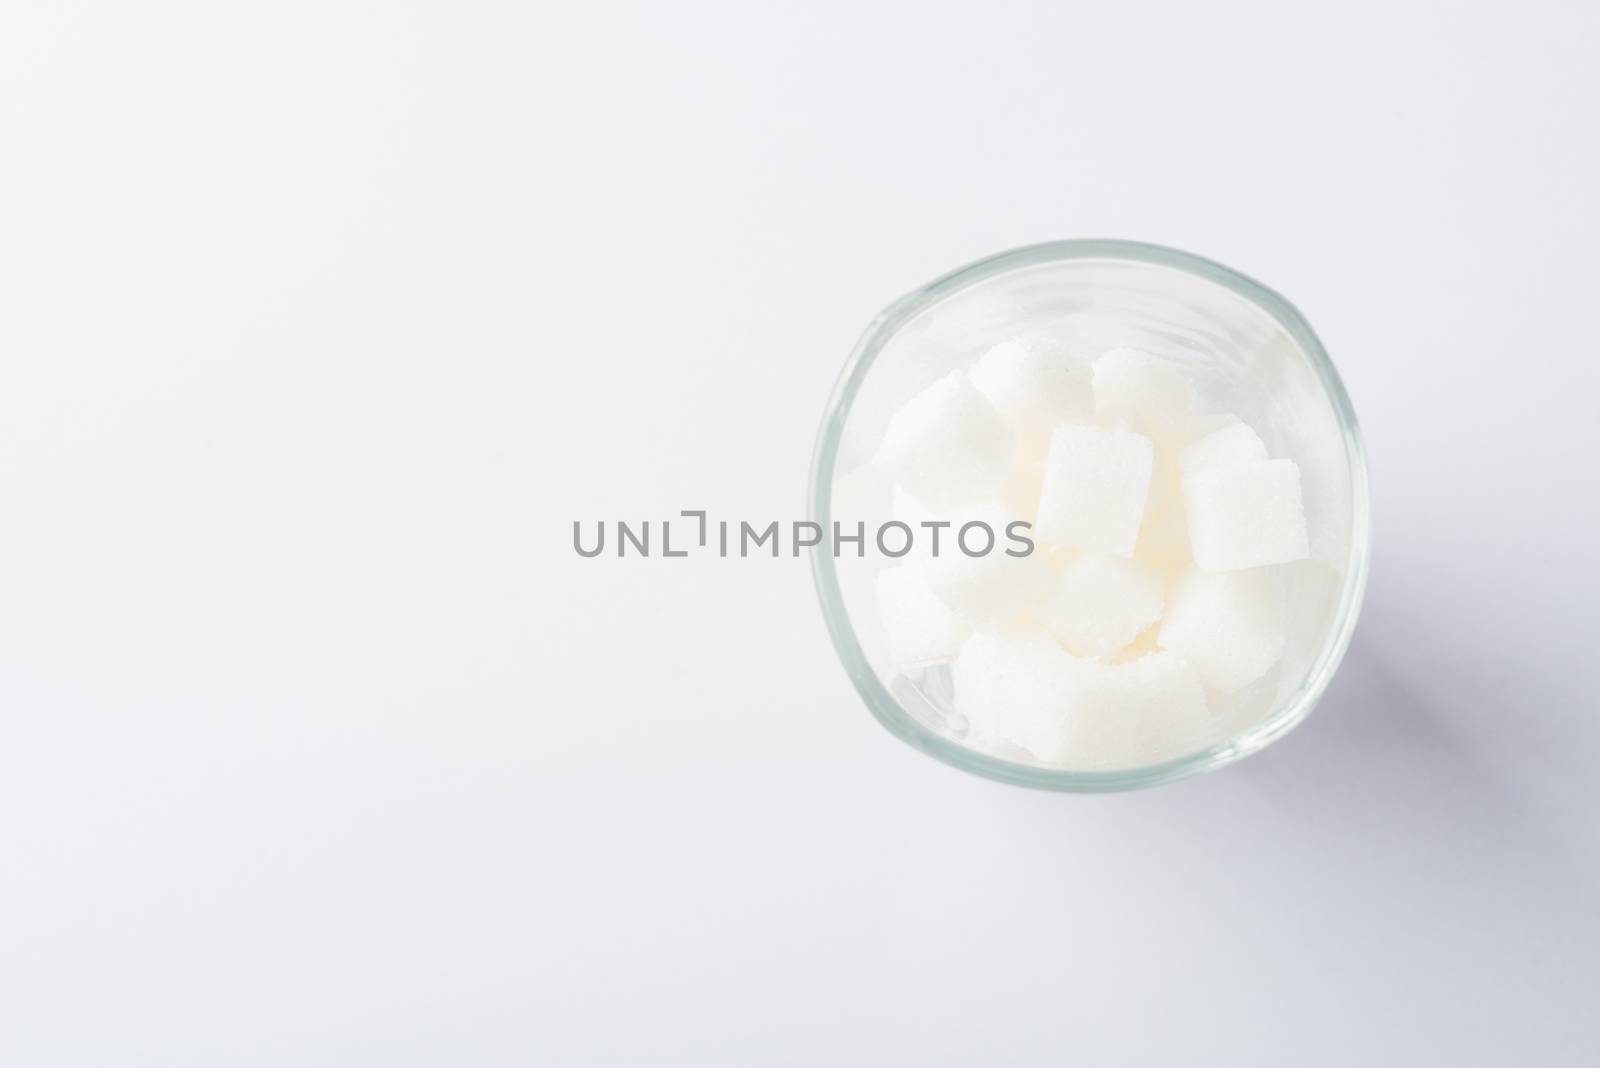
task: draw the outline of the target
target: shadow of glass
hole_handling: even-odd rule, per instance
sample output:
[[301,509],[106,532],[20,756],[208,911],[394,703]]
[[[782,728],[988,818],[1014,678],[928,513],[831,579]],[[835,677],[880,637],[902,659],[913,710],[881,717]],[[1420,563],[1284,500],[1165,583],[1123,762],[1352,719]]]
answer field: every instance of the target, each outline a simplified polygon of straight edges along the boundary
[[[1497,674],[1506,670],[1504,662],[1452,663],[1449,677],[1442,677],[1438,656],[1416,656],[1417,644],[1396,644],[1391,638],[1408,630],[1367,619],[1318,708],[1304,724],[1269,749],[1222,775],[1271,805],[1297,810],[1319,834],[1357,837],[1368,848],[1461,874],[1493,875],[1509,864],[1543,872],[1546,878],[1587,880],[1582,847],[1521,777],[1519,765],[1504,758],[1503,743],[1519,710],[1506,707]],[[1405,661],[1393,654],[1396,649],[1409,649]]]

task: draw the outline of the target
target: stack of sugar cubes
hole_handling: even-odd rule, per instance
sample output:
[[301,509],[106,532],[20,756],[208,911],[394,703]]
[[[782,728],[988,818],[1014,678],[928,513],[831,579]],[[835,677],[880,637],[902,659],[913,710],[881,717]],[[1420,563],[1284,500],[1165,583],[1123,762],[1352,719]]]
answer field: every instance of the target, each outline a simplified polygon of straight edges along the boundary
[[[1116,348],[1092,358],[1064,344],[1027,336],[1006,341],[912,396],[890,419],[872,465],[893,482],[894,518],[909,525],[919,539],[913,551],[876,576],[876,601],[894,668],[907,674],[950,663],[955,707],[969,745],[1045,765],[1089,769],[1140,766],[1192,753],[1218,739],[1220,705],[1269,673],[1284,652],[1285,607],[1274,567],[1309,556],[1298,468],[1291,459],[1272,459],[1256,431],[1232,415],[1202,413],[1191,381],[1170,362],[1134,348]],[[960,527],[977,520],[999,535],[994,551],[972,557],[953,544]],[[1011,556],[1004,530],[1018,520],[1031,524],[1032,553]],[[929,552],[924,521],[948,520],[938,553]]]

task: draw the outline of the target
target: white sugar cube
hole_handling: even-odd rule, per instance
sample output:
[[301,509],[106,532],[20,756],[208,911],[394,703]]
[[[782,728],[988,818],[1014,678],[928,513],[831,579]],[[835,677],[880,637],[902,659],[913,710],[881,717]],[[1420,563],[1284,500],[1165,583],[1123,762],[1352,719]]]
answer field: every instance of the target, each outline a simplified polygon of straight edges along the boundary
[[1177,655],[1167,652],[1156,652],[1115,668],[1129,673],[1128,687],[1137,697],[1139,724],[1137,732],[1138,759],[1142,762],[1175,759],[1199,748],[1208,742],[1214,723],[1208,709],[1201,677],[1196,668]]
[[1048,593],[1054,577],[1035,543],[1030,550],[1031,534],[1010,511],[988,505],[951,518],[951,525],[941,532],[939,553],[924,564],[929,586],[943,602],[975,626],[998,626],[1014,621]]
[[1150,439],[1130,431],[1066,424],[1054,432],[1046,460],[1037,521],[1037,534],[1041,542],[1125,557],[1133,553],[1151,481],[1154,450]]
[[1121,649],[1159,618],[1164,603],[1161,576],[1133,560],[1101,555],[1086,555],[1070,563],[1057,580],[1051,595],[1034,611],[1035,619],[1071,653],[1087,657],[1107,656]]
[[1083,662],[1073,677],[1074,688],[1069,727],[1059,762],[1075,767],[1110,768],[1131,766],[1175,758],[1202,746],[1213,728],[1200,678],[1193,667],[1171,653],[1157,652],[1126,662],[1111,665]]
[[1232,420],[1226,425],[1207,434],[1184,447],[1179,454],[1179,463],[1183,473],[1188,474],[1200,471],[1266,460],[1268,456],[1266,447],[1255,431],[1242,421]]
[[1031,627],[974,634],[962,647],[952,670],[956,710],[966,719],[972,732],[987,743],[1006,742],[1018,745],[1047,761],[1058,748],[1070,706],[1073,660],[1047,634]]
[[1005,420],[959,370],[946,375],[908,401],[890,420],[877,458],[898,482],[923,502],[934,508],[949,508],[993,496],[1008,471],[1014,448],[1013,434]]
[[876,596],[882,625],[887,635],[891,659],[899,667],[953,657],[970,634],[970,627],[931,592],[920,565],[903,564],[883,570],[876,579]]
[[987,744],[1006,743],[1020,747],[1043,763],[1091,769],[1124,767],[1175,758],[1204,745],[1214,727],[1200,679],[1194,668],[1172,653],[1156,652],[1125,663],[1107,665],[1070,656],[1041,630],[1022,628],[976,634],[963,646],[953,668],[956,705],[978,738]]
[[1268,573],[1256,570],[1219,573],[1190,572],[1175,586],[1157,640],[1159,645],[1183,657],[1196,668],[1207,687],[1220,694],[1233,693],[1262,677],[1279,659],[1284,651],[1286,620],[1282,594]]
[[1288,562],[1305,558],[1309,552],[1298,467],[1289,459],[1250,462],[1188,473],[1183,476],[1183,495],[1193,557],[1199,567],[1207,571],[1228,571]]
[[1101,355],[1093,364],[1092,382],[1097,418],[1104,422],[1131,422],[1148,431],[1172,427],[1188,417],[1195,408],[1194,390],[1188,379],[1169,363],[1143,351],[1131,348],[1115,348]]
[[889,339],[867,370],[856,391],[841,433],[837,458],[838,470],[847,471],[870,460],[880,445],[889,421],[908,399],[950,372],[967,366],[971,361],[970,348],[926,332],[907,329]]
[[1019,435],[1044,440],[1055,425],[1068,420],[1086,421],[1093,417],[1094,403],[1088,366],[1075,360],[1065,345],[1034,338],[1012,338],[984,352],[970,373],[971,381],[1010,422]]

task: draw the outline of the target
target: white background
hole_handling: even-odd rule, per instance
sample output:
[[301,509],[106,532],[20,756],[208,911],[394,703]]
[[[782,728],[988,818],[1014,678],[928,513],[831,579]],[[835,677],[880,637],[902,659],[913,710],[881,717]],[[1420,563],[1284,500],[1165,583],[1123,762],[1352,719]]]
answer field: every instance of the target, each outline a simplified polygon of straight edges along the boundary
[[[1596,572],[1597,20],[1593,4],[905,4],[47,4],[21,0],[0,17],[0,1056],[6,1065],[911,1064],[1579,1064],[1600,1056],[1592,1015],[1600,970]],[[1276,747],[1224,773],[1145,794],[1089,798],[1032,793],[963,776],[902,746],[871,721],[833,658],[803,560],[579,560],[570,546],[572,520],[660,518],[696,506],[730,518],[798,519],[816,419],[857,332],[892,297],[968,260],[1018,244],[1070,236],[1127,236],[1192,249],[1256,276],[1300,304],[1340,365],[1366,429],[1374,483],[1375,565],[1366,611],[1345,666],[1312,719]]]

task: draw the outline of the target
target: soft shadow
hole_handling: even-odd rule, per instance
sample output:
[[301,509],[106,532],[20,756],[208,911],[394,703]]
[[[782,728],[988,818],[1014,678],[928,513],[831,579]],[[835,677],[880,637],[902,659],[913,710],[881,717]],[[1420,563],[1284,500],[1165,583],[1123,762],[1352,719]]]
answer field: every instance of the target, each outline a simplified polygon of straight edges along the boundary
[[1514,758],[1520,708],[1512,707],[1504,680],[1532,667],[1506,664],[1502,653],[1422,647],[1416,636],[1428,632],[1396,614],[1368,615],[1324,699],[1304,724],[1272,747],[1218,776],[1272,804],[1299,808],[1323,834],[1367,836],[1372,848],[1407,853],[1416,861],[1446,862],[1458,871],[1491,868],[1510,863],[1535,866],[1550,875],[1580,876],[1583,864],[1556,811]]

